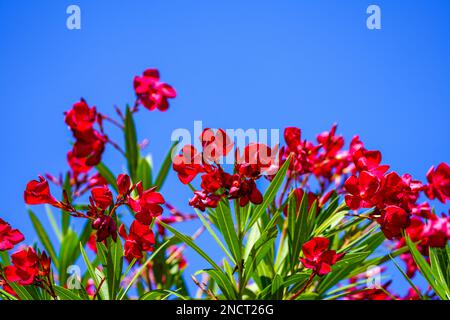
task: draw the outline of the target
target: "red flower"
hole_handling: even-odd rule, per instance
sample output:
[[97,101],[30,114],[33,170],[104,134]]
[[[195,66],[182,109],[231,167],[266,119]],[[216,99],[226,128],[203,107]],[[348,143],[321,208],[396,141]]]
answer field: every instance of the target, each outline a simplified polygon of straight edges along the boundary
[[396,238],[401,236],[401,231],[408,227],[410,223],[410,214],[403,209],[397,206],[392,205],[387,207],[381,212],[381,217],[377,219],[377,220],[381,227],[381,229],[387,238],[390,239]]
[[320,276],[327,274],[331,271],[331,266],[340,260],[344,255],[345,253],[337,254],[335,250],[328,250],[330,242],[327,238],[321,237],[316,237],[302,245],[302,249],[304,258],[300,258],[301,261],[304,267],[311,269]]
[[23,241],[24,240],[24,236],[23,235],[19,230],[11,228],[10,224],[1,219],[0,220],[0,251],[4,251],[12,249],[15,245]]
[[118,178],[117,176],[117,180],[118,190],[120,195],[128,195],[130,190],[131,182],[130,178],[128,175],[124,174],[119,174]]
[[185,145],[182,150],[180,155],[177,155],[173,160],[173,170],[178,173],[178,177],[183,184],[187,184],[191,182],[199,173],[205,172],[205,169],[202,164],[202,154],[198,153],[195,147],[191,145]]
[[284,137],[287,145],[290,151],[294,152],[300,147],[301,141],[301,131],[299,128],[295,127],[286,127],[284,133]]
[[317,141],[325,150],[325,152],[328,157],[337,155],[337,153],[341,150],[344,145],[344,138],[341,136],[337,136],[336,133],[337,126],[338,125],[334,124],[329,132],[327,131],[323,132],[316,137]]
[[237,175],[232,176],[234,179],[229,190],[229,199],[239,199],[239,203],[241,207],[246,206],[249,201],[256,205],[263,203],[263,197],[261,193],[257,188],[255,181],[251,179],[242,179]]
[[50,193],[50,189],[47,181],[41,176],[39,176],[39,181],[33,180],[28,183],[24,192],[24,197],[25,203],[33,205],[38,204],[49,204],[60,208],[60,202],[55,199]]
[[204,159],[209,161],[216,162],[222,157],[226,156],[233,147],[233,143],[229,137],[223,129],[219,129],[215,134],[211,128],[207,128],[203,130],[200,138],[203,148],[203,155]]
[[101,187],[97,187],[92,189],[91,192],[91,196],[97,207],[103,210],[106,210],[111,205],[113,198],[113,196],[111,192],[106,185]]
[[175,98],[176,96],[176,92],[174,88],[167,84],[159,81],[160,79],[159,71],[156,69],[148,69],[144,71],[143,76],[136,76],[134,79],[134,86],[135,92],[140,102],[148,109],[152,111],[156,108],[161,111],[165,111],[168,109],[169,105],[168,99]]
[[106,240],[110,235],[115,242],[117,238],[117,226],[115,221],[110,216],[104,215],[99,215],[94,221],[92,224],[93,229],[97,230],[96,232],[97,242],[101,242],[105,240]]
[[125,240],[124,249],[124,255],[130,262],[133,258],[140,259],[143,257],[143,251],[153,251],[155,240],[153,231],[149,227],[148,225],[143,225],[136,220],[131,224],[129,233],[128,235],[123,224],[120,226],[119,231],[120,236]]
[[311,143],[306,141],[301,141],[301,129],[294,127],[287,127],[284,132],[284,136],[287,146],[282,148],[281,151],[283,161],[285,161],[290,154],[293,153],[293,157],[291,159],[288,174],[290,177],[294,177],[298,179],[302,175],[311,171],[317,160],[316,157],[317,152],[320,148],[320,146],[315,146]]
[[436,170],[433,165],[429,170],[427,174],[427,179],[429,184],[426,187],[425,192],[428,198],[432,200],[436,198],[443,203],[450,199],[450,166],[445,163],[442,163],[437,166]]
[[193,198],[189,200],[189,205],[202,211],[205,211],[206,208],[216,208],[221,198],[222,197],[214,194],[209,194],[205,191],[201,190],[203,191],[195,191],[194,194]]
[[450,219],[446,217],[438,218],[432,220],[428,220],[428,222],[424,225],[423,229],[422,234],[423,245],[426,245],[430,247],[438,247],[442,248],[446,246],[448,241],[450,238]]
[[29,285],[35,282],[38,276],[47,276],[50,271],[50,260],[44,251],[39,258],[35,251],[32,247],[28,247],[18,251],[11,255],[12,266],[8,266],[4,268],[4,274],[7,281],[11,282],[15,282],[21,285]]
[[359,178],[353,175],[347,179],[344,185],[345,190],[349,193],[345,197],[346,204],[349,208],[354,210],[358,209],[362,207],[367,208],[374,206],[374,200],[373,198],[375,194],[379,189],[380,185],[379,179],[374,175],[366,171],[360,173]]
[[85,159],[85,164],[91,167],[96,165],[100,163],[102,154],[105,148],[105,144],[107,140],[107,137],[94,129],[92,129],[85,131],[78,131],[74,132],[74,136],[77,140],[74,145],[72,151],[74,157],[81,159]]
[[92,128],[97,118],[97,113],[95,107],[89,108],[89,107],[84,99],[82,99],[73,105],[73,108],[65,113],[65,122],[72,130],[77,131],[84,131]]
[[136,212],[136,220],[145,225],[150,225],[152,219],[162,214],[163,210],[161,205],[166,203],[163,197],[160,193],[155,191],[156,187],[154,187],[145,191],[142,191],[142,185],[138,183],[137,188],[139,196],[136,200],[129,197],[128,200],[128,204],[133,211]]
[[245,147],[243,156],[241,157],[237,156],[236,170],[242,177],[255,178],[259,178],[259,176],[263,174],[270,175],[275,175],[279,169],[278,146],[277,146],[272,149],[268,146],[264,144],[258,143],[251,143]]
[[91,234],[87,242],[87,244],[88,248],[94,252],[96,255],[98,251],[96,243],[96,237],[94,233],[92,234]]

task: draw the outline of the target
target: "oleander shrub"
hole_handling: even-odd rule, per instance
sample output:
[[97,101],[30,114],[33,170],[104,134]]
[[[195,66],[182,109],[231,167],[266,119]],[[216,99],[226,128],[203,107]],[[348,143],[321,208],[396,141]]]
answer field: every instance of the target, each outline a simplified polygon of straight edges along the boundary
[[[444,214],[436,214],[431,201],[445,203],[450,199],[450,168],[445,162],[429,169],[424,183],[405,173],[398,173],[382,162],[381,151],[368,149],[357,135],[346,144],[335,125],[312,141],[303,140],[299,127],[284,128],[284,143],[274,146],[252,142],[240,150],[224,129],[205,129],[199,138],[200,146],[172,144],[158,173],[148,158],[142,155],[134,120],[141,112],[169,110],[169,100],[176,97],[176,89],[160,80],[159,70],[149,69],[134,79],[135,103],[122,109],[116,106],[114,117],[102,113],[82,99],[65,113],[65,122],[73,134],[73,143],[66,157],[70,169],[65,176],[43,175],[24,186],[24,202],[29,205],[28,214],[39,239],[38,243],[23,245],[25,240],[20,228],[0,219],[0,297],[5,300],[37,300],[214,299],[375,299],[379,300],[428,299],[450,299],[449,239],[450,235],[450,219]],[[181,212],[165,199],[163,185],[170,170],[179,177],[179,188],[191,188],[190,214]],[[400,296],[390,289],[390,280],[382,277],[382,270],[392,261],[410,286],[407,296]],[[126,167],[126,172],[115,173],[101,160],[105,148],[114,148]],[[183,253],[188,246],[209,266],[190,275],[185,272],[187,262]],[[200,233],[207,233],[221,251],[222,260],[212,259],[208,248],[201,248],[196,240]],[[44,217],[32,211],[34,205],[44,205],[53,230],[46,230],[41,222]],[[108,138],[106,122],[123,131],[123,144]],[[195,220],[200,229],[192,235],[183,234],[178,227],[188,220]],[[428,288],[420,291],[415,282],[419,274],[428,282]],[[76,263],[84,265],[79,274],[71,271]],[[73,221],[84,221],[81,230],[73,227]],[[397,263],[398,259],[404,260],[405,270]],[[190,292],[189,287],[195,287],[198,292]]]

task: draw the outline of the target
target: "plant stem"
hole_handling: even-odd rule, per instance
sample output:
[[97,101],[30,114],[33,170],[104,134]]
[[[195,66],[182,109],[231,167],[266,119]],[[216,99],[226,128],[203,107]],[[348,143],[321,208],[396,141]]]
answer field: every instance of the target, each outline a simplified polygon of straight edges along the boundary
[[315,272],[312,272],[308,280],[305,285],[304,285],[302,289],[301,289],[288,299],[290,300],[294,300],[308,288],[312,282],[313,279],[316,274]]
[[235,199],[234,201],[235,207],[235,212],[237,224],[238,238],[240,254],[241,259],[237,261],[238,277],[238,295],[239,299],[242,299],[242,293],[245,286],[244,282],[243,271],[243,261],[242,256],[243,240],[242,223],[240,207],[238,200],[239,199]]

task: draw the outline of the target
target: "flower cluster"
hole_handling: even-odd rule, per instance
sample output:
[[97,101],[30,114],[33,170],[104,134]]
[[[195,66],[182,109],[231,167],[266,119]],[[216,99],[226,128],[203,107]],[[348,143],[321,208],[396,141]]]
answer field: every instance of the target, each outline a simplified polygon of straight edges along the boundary
[[[93,167],[100,163],[102,154],[105,148],[105,145],[108,140],[107,136],[102,131],[102,115],[97,112],[95,107],[90,108],[85,100],[81,99],[79,102],[75,103],[71,109],[65,113],[65,121],[71,130],[76,140],[71,151],[68,152],[67,157],[68,162],[72,170],[75,179],[81,174],[85,174]],[[100,126],[100,131],[94,128],[95,123]]]
[[[51,260],[47,255],[45,251],[37,253],[33,247],[23,247],[11,255],[11,259],[12,265],[2,268],[0,264],[0,286],[8,293],[16,297],[16,293],[13,289],[10,284],[15,282],[19,285],[35,285],[46,290],[53,296],[55,296],[53,289],[51,277]],[[0,251],[7,251],[12,249],[18,244],[24,240],[23,234],[18,230],[12,228],[5,220],[0,219]]]
[[193,145],[185,145],[179,155],[174,158],[173,167],[182,183],[189,184],[197,175],[201,173],[201,190],[194,191],[194,197],[189,201],[190,205],[204,212],[206,208],[215,208],[222,197],[238,200],[241,207],[245,206],[250,202],[254,204],[260,204],[263,200],[262,193],[257,189],[256,181],[264,175],[274,175],[278,169],[278,156],[276,151],[264,144],[256,143],[251,143],[245,147],[242,156],[237,149],[233,174],[227,173],[219,163],[220,158],[227,156],[233,147],[233,143],[224,130],[220,129],[215,132],[208,128],[203,131],[200,137],[202,149],[199,153]]
[[[154,241],[152,232],[148,227],[154,218],[159,217],[164,209],[160,206],[166,202],[161,194],[155,190],[156,186],[147,190],[143,190],[142,183],[131,184],[131,180],[129,176],[125,174],[120,174],[117,178],[118,194],[115,200],[111,191],[107,185],[92,188],[90,196],[88,209],[86,213],[78,211],[69,201],[67,197],[64,202],[57,201],[51,194],[47,181],[42,176],[38,182],[34,180],[28,183],[27,187],[24,193],[24,199],[27,204],[49,204],[63,210],[76,217],[86,218],[92,220],[92,227],[96,232],[96,242],[103,242],[110,236],[115,242],[117,239],[117,225],[115,217],[115,213],[118,208],[123,205],[127,205],[135,214],[136,221],[134,221],[129,235],[127,235],[123,225],[119,234],[129,243],[125,249],[127,257],[131,256],[131,252],[137,252],[137,247],[147,252]],[[137,244],[131,250],[132,242]],[[133,192],[137,193],[137,197],[132,196]],[[145,227],[149,232],[143,232]],[[135,257],[140,256],[136,253]]]
[[343,258],[344,253],[337,254],[335,250],[329,250],[330,243],[329,239],[322,237],[316,237],[305,243],[302,247],[303,255],[304,257],[300,259],[302,263],[305,268],[312,269],[314,273],[320,276],[325,275],[331,272],[331,266]]
[[292,155],[288,175],[290,179],[300,180],[305,176],[313,175],[319,183],[322,194],[334,181],[338,188],[341,177],[351,171],[353,167],[347,150],[343,150],[344,142],[344,137],[336,135],[337,126],[334,124],[330,131],[323,132],[316,137],[317,144],[306,140],[302,140],[301,129],[296,127],[289,127],[284,130],[284,138],[287,144],[281,148],[281,155],[283,163],[289,155]]
[[174,88],[168,84],[160,81],[160,75],[158,69],[148,69],[144,71],[142,76],[136,76],[134,79],[134,88],[137,98],[137,104],[142,104],[146,108],[151,111],[157,109],[161,111],[165,111],[169,108],[169,104],[168,99],[176,98],[176,92]]

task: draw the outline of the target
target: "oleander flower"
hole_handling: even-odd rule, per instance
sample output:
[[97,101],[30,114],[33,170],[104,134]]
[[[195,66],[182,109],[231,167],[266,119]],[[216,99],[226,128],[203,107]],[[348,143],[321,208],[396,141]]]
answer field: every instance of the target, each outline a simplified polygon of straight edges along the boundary
[[93,222],[92,224],[92,228],[96,230],[96,238],[97,242],[101,242],[105,240],[106,240],[110,235],[115,242],[117,238],[117,227],[116,223],[112,217],[107,215],[100,214]]
[[125,227],[123,224],[120,226],[119,231],[120,236],[125,240],[124,249],[124,255],[127,259],[129,261],[133,260],[133,258],[140,259],[143,257],[143,252],[153,251],[155,243],[155,239],[153,231],[148,227],[150,226],[142,224],[136,220],[132,222],[130,227],[129,234],[127,234]]
[[10,224],[1,219],[0,220],[0,251],[4,251],[12,249],[15,245],[23,241],[24,237],[22,233],[18,230],[17,229],[13,229]]
[[113,196],[111,192],[105,184],[104,186],[100,187],[93,188],[91,191],[91,196],[97,208],[99,208],[102,210],[106,210],[111,204],[113,200]]
[[436,198],[443,203],[450,199],[450,166],[445,163],[440,163],[435,169],[433,165],[428,171],[427,176],[428,185],[426,187],[425,192],[428,198],[432,200]]
[[118,191],[120,195],[128,195],[130,191],[131,181],[130,177],[128,175],[124,174],[119,174],[117,178]]
[[158,69],[148,69],[144,71],[142,76],[136,76],[134,79],[134,86],[135,92],[139,102],[146,108],[151,111],[157,109],[161,111],[165,111],[169,108],[169,104],[168,99],[176,98],[176,92],[174,88],[166,83],[160,81],[160,77]]
[[131,197],[128,198],[128,204],[131,209],[136,213],[135,217],[141,224],[148,225],[152,222],[153,218],[157,217],[161,215],[163,211],[162,204],[165,204],[165,201],[163,197],[159,192],[155,191],[156,187],[143,191],[142,184],[138,184],[137,188],[138,194],[138,198],[134,199]]
[[328,250],[330,243],[329,239],[322,237],[315,237],[307,242],[302,246],[303,258],[300,259],[304,267],[313,270],[313,272],[320,276],[327,274],[331,271],[331,266],[340,260],[341,260],[345,253],[337,254],[335,250]]
[[47,276],[50,271],[50,260],[44,252],[39,256],[32,247],[26,247],[12,254],[11,259],[12,265],[4,267],[4,273],[5,277],[8,282],[14,282],[20,285],[30,285],[37,281],[39,276],[43,277]]
[[349,208],[355,210],[361,208],[369,208],[374,206],[374,196],[379,189],[380,185],[379,178],[373,174],[367,171],[364,171],[360,173],[359,177],[353,175],[347,179],[344,185],[345,190],[349,193],[345,197],[345,201]]
[[59,207],[61,206],[60,202],[55,199],[51,194],[48,182],[43,176],[39,176],[39,181],[33,180],[28,183],[24,192],[24,199],[26,204],[36,205],[37,204],[49,204],[53,206]]
[[381,229],[387,238],[390,239],[396,238],[401,236],[401,231],[409,226],[410,222],[410,214],[403,209],[399,207],[394,205],[389,205],[381,212],[381,216],[377,220],[380,225]]
[[97,113],[95,107],[90,108],[84,99],[79,100],[81,101],[75,103],[71,109],[65,113],[65,122],[72,130],[77,131],[84,131],[88,130],[92,128],[97,119]]

